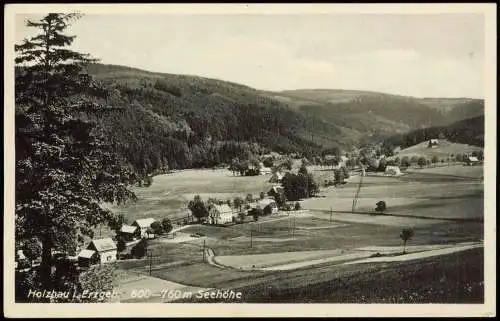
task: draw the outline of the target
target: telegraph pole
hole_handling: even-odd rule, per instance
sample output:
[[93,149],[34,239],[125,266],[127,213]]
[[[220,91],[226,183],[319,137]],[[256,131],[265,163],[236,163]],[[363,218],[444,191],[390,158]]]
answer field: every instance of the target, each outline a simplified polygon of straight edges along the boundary
[[203,257],[203,262],[205,262],[205,258],[206,244],[205,245],[206,240],[204,240],[203,243],[203,255],[202,253]]
[[295,230],[295,215],[293,218],[292,236],[292,240],[294,238]]
[[150,251],[148,257],[149,255],[149,276],[153,275],[152,274],[152,261],[153,255],[152,251]]
[[252,248],[253,238],[253,229],[251,226],[250,237],[250,248]]
[[330,223],[332,223],[332,217],[333,211],[331,206],[330,211]]

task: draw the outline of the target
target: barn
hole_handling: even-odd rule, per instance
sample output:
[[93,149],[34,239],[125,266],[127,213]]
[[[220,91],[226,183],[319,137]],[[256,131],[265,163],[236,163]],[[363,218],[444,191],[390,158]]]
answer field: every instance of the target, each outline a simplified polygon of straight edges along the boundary
[[114,241],[110,238],[104,238],[102,239],[95,239],[90,242],[86,248],[79,253],[78,258],[79,265],[85,266],[89,266],[93,264],[102,263],[109,263],[117,260],[117,247]]
[[132,225],[138,227],[140,230],[140,236],[143,237],[148,237],[147,231],[148,229],[155,220],[154,218],[145,218],[143,219],[138,219],[133,222]]
[[401,172],[399,167],[397,166],[392,166],[388,165],[387,167],[386,165],[385,173],[391,175],[396,176],[401,175]]

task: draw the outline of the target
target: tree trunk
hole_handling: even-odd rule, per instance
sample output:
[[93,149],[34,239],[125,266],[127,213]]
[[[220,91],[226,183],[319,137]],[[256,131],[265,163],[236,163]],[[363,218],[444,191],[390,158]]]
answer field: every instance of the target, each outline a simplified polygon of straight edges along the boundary
[[52,280],[51,276],[52,272],[52,243],[50,239],[45,239],[42,243],[42,259],[41,263],[39,267],[40,274],[40,278],[44,286],[47,290],[51,289],[52,284]]
[[404,246],[403,251],[403,255],[406,254],[405,250],[406,244],[406,240],[404,240]]

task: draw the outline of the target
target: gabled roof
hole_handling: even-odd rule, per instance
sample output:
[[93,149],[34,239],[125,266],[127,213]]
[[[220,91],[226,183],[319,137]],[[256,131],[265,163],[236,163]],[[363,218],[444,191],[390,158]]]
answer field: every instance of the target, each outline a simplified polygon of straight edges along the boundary
[[96,239],[91,241],[91,244],[93,244],[98,252],[113,250],[117,249],[117,247],[114,241],[110,238],[104,238],[102,239]]
[[275,200],[267,198],[261,200],[259,200],[258,203],[262,209],[263,208],[264,208],[274,203],[276,203]]
[[123,225],[120,230],[120,232],[127,233],[135,233],[136,229],[137,231],[137,226],[125,225]]
[[214,208],[220,213],[232,213],[232,210],[230,206],[226,204],[219,205],[215,205],[214,203],[213,208]]
[[78,257],[80,257],[90,259],[96,252],[91,250],[85,249],[81,251],[78,255]]
[[274,193],[278,193],[278,194],[283,192],[284,190],[282,186],[273,186],[270,191],[270,192],[273,191]]
[[140,228],[143,228],[150,227],[153,222],[155,222],[155,219],[153,218],[146,218],[142,219],[139,219],[135,220],[133,224],[137,224]]
[[272,177],[276,177],[276,178],[280,179],[284,177],[284,176],[285,175],[280,172],[275,172]]
[[473,156],[468,156],[468,160],[474,162],[478,162],[479,161],[477,157]]

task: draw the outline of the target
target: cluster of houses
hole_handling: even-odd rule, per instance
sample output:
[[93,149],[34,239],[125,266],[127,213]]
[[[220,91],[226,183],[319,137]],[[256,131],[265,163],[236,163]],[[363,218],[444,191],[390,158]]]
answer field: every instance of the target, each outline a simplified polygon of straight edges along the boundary
[[[242,212],[239,211],[226,204],[210,204],[208,208],[208,213],[207,223],[217,225],[228,224],[234,222]],[[248,216],[252,210],[257,208],[261,209],[265,213],[272,214],[276,214],[278,211],[278,207],[276,202],[273,196],[283,193],[283,188],[280,186],[273,186],[268,192],[266,197],[248,204],[247,203],[247,208],[243,213]]]
[[[103,238],[101,239],[94,239],[89,242],[85,248],[81,250],[77,256],[78,264],[80,266],[89,266],[95,264],[113,262],[117,260],[118,252],[117,243],[111,238]],[[147,232],[152,223],[157,221],[153,218],[136,219],[131,225],[123,225],[119,231],[119,234],[125,242],[132,242],[140,240],[142,238],[149,238],[152,236]]]

